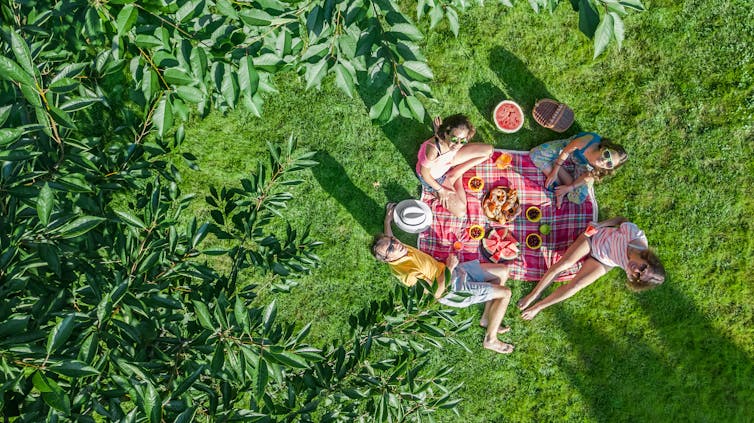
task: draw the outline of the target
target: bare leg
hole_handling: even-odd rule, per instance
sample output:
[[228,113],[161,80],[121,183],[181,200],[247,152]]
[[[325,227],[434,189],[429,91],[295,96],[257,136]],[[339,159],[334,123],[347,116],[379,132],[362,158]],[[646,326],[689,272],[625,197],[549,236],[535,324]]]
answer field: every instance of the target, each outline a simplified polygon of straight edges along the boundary
[[455,192],[448,200],[447,208],[454,216],[458,217],[462,217],[466,216],[467,212],[466,192],[463,183],[462,179],[458,178],[454,183],[453,188]]
[[550,286],[555,277],[560,273],[573,265],[586,255],[590,253],[591,248],[585,235],[581,234],[566,251],[562,258],[548,269],[540,280],[531,292],[520,300],[517,305],[521,310],[525,309],[538,298],[545,289]]
[[490,158],[494,150],[493,146],[488,144],[472,143],[464,146],[458,151],[452,162],[452,168],[447,174],[447,179],[450,183],[454,183],[458,179],[462,177],[464,173],[481,163]]
[[573,176],[566,170],[564,168],[560,167],[558,171],[558,183],[561,185],[570,185],[574,180]]
[[591,284],[608,272],[610,268],[597,261],[596,259],[590,257],[585,261],[580,270],[576,275],[573,280],[559,287],[551,294],[541,301],[522,311],[522,318],[526,320],[530,320],[537,316],[539,312],[548,307],[568,299],[582,289]]
[[496,299],[490,301],[490,319],[483,343],[484,348],[500,353],[506,354],[513,352],[513,345],[501,342],[497,337],[497,329],[500,325],[507,309],[511,296],[511,292],[508,287],[500,286],[495,286],[495,293]]
[[[504,286],[509,276],[509,267],[506,265],[487,263],[480,263],[481,268],[485,273],[485,281],[495,285],[499,285]],[[489,314],[491,306],[491,300],[485,304],[483,315],[480,320],[480,326],[486,328],[488,327],[489,319]],[[510,326],[500,326],[497,331],[498,334],[506,333],[510,330]]]

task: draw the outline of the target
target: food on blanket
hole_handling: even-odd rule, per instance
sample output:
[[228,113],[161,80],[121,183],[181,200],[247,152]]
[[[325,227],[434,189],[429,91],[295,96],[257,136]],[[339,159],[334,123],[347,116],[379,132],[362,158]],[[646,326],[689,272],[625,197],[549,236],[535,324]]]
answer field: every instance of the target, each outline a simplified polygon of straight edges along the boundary
[[590,223],[587,227],[585,231],[585,235],[588,237],[590,237],[597,233],[597,227]]
[[524,118],[523,111],[517,103],[509,100],[504,100],[496,106],[493,112],[493,119],[498,129],[506,133],[513,133],[519,130],[523,126]]
[[540,248],[540,247],[542,243],[542,239],[539,235],[535,233],[532,233],[526,236],[526,244],[529,248],[534,250]]
[[475,240],[477,240],[483,238],[485,232],[483,227],[479,225],[473,225],[468,228],[468,233],[471,238]]
[[551,228],[550,225],[546,224],[542,224],[539,228],[540,233],[544,234],[542,235],[547,235],[551,232]]
[[459,251],[462,249],[463,249],[463,243],[460,241],[455,241],[453,244],[453,246],[454,250]]
[[517,216],[520,211],[520,206],[517,194],[517,190],[502,186],[498,186],[490,190],[485,196],[482,202],[482,208],[484,213],[487,218],[498,223],[503,224],[510,222]]
[[526,217],[529,221],[534,223],[538,222],[541,218],[542,214],[540,209],[536,206],[532,206],[526,209]]
[[496,263],[502,260],[511,260],[516,258],[519,254],[518,243],[508,230],[504,228],[494,229],[489,233],[488,237],[482,240],[482,247],[489,257],[491,261]]
[[497,168],[500,169],[505,169],[511,166],[512,160],[512,155],[508,153],[502,153],[497,159],[495,163]]
[[484,183],[483,179],[477,176],[473,176],[475,177],[470,178],[467,185],[471,191],[476,192],[481,191],[484,185]]

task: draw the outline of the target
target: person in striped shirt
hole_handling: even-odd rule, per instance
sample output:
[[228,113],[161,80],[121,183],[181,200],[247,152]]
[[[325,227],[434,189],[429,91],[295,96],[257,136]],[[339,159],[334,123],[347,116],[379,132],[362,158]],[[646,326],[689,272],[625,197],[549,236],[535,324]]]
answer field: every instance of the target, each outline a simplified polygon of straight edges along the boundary
[[[621,267],[626,273],[628,278],[627,287],[634,291],[641,291],[653,288],[663,283],[665,279],[665,271],[659,259],[648,247],[647,239],[643,231],[623,217],[618,217],[598,223],[592,223],[584,234],[579,235],[560,260],[549,268],[531,292],[516,304],[522,311],[522,319],[531,320],[542,310],[567,299],[594,282],[614,267]],[[557,275],[575,264],[588,255],[574,279],[559,287],[543,300],[533,304],[547,287],[551,285]]]

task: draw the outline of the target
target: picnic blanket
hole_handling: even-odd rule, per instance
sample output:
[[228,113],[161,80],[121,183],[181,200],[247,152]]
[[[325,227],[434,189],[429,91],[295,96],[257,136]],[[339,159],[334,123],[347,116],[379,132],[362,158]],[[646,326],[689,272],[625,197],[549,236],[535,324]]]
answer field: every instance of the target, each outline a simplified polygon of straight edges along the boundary
[[[422,194],[422,200],[428,204],[434,213],[434,220],[430,229],[420,234],[418,238],[418,248],[439,260],[445,260],[452,251],[454,241],[461,241],[464,247],[458,252],[461,262],[478,259],[482,262],[489,262],[481,253],[480,241],[470,239],[467,228],[475,223],[488,229],[506,227],[520,243],[520,256],[509,262],[511,268],[510,279],[538,282],[549,267],[560,259],[568,247],[585,229],[588,223],[597,219],[597,205],[592,189],[585,203],[578,205],[565,200],[560,209],[556,209],[554,194],[544,188],[545,176],[532,162],[527,151],[501,150],[497,148],[490,159],[463,174],[464,188],[471,177],[478,176],[484,180],[484,188],[479,192],[472,192],[466,188],[467,202],[467,217],[457,218],[440,205],[439,201],[425,189]],[[489,221],[483,213],[481,203],[486,192],[496,186],[506,186],[516,189],[523,212],[513,221],[503,225]],[[541,224],[550,224],[551,232],[547,235],[541,235],[543,242],[539,249],[533,250],[525,246],[525,237],[531,233],[538,233]],[[531,206],[538,206],[542,213],[541,221],[534,223],[525,218],[525,210]],[[511,168],[499,169],[494,162],[504,152],[512,155]],[[559,275],[557,281],[571,280],[580,267],[579,263]]]

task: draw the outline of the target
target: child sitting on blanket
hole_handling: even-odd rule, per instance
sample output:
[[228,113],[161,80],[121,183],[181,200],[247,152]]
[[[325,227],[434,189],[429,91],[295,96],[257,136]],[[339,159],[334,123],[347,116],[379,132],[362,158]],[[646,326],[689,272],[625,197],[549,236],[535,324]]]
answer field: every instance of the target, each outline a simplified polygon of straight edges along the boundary
[[[581,234],[567,250],[561,259],[550,267],[530,293],[520,300],[517,304],[522,311],[522,319],[531,320],[542,310],[554,304],[564,301],[595,281],[614,267],[620,267],[626,272],[628,279],[627,287],[634,291],[641,291],[653,288],[663,283],[665,279],[665,270],[656,255],[648,249],[647,239],[643,231],[623,217],[618,217],[598,223],[592,223],[584,234]],[[585,256],[587,257],[573,280],[559,287],[547,297],[532,305],[559,273],[574,265]]]
[[416,172],[422,185],[439,199],[441,205],[457,217],[462,217],[466,215],[466,196],[462,181],[462,177],[465,172],[488,159],[493,154],[493,146],[480,143],[468,143],[475,133],[475,129],[466,116],[459,114],[447,117],[444,121],[438,117],[433,122],[434,136],[422,143],[418,153],[418,162],[416,166]]
[[[544,188],[549,188],[551,184],[555,183],[556,207],[561,207],[564,196],[576,204],[582,204],[588,196],[589,188],[595,180],[599,180],[612,173],[619,167],[624,164],[628,157],[623,148],[594,133],[586,133],[582,132],[568,139],[552,141],[533,148],[530,152],[530,157],[532,161],[547,177]],[[569,163],[564,167],[564,163]]]

